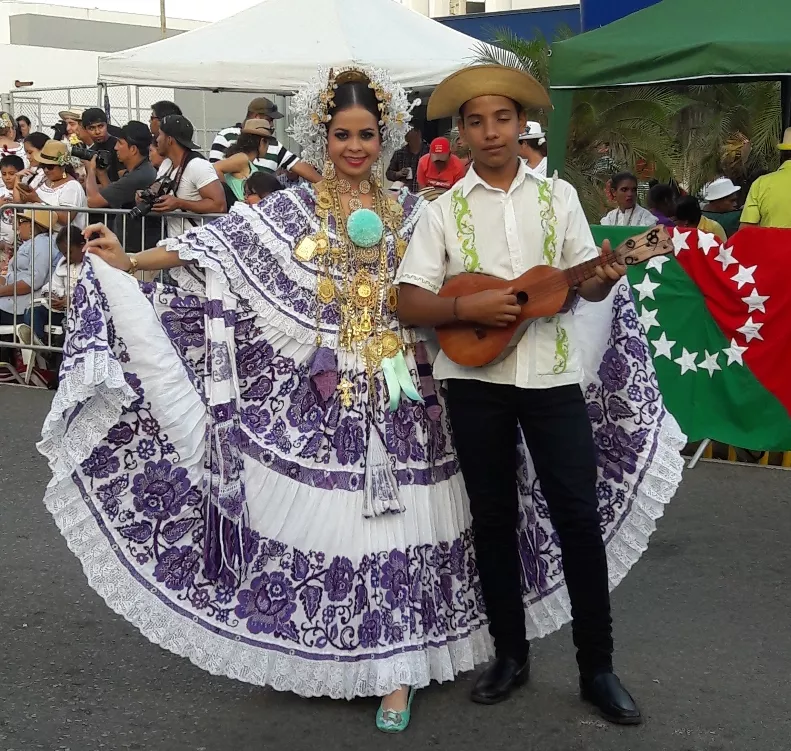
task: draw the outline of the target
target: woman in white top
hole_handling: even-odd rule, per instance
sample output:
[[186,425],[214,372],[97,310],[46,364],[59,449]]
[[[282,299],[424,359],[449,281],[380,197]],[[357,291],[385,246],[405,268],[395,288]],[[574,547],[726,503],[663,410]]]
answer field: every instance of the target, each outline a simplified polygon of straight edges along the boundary
[[618,206],[601,219],[601,224],[605,226],[622,226],[645,227],[653,226],[658,222],[651,212],[637,204],[637,179],[632,173],[624,172],[615,175],[611,181],[611,189]]
[[19,156],[23,160],[25,168],[28,166],[28,162],[23,145],[16,140],[16,126],[14,121],[8,112],[0,112],[0,157],[11,155]]
[[58,228],[72,224],[84,229],[86,222],[86,214],[67,210],[67,208],[87,208],[87,198],[83,188],[75,177],[66,145],[59,141],[49,140],[42,149],[37,158],[46,175],[45,179],[35,189],[23,185],[20,180],[17,185],[20,201],[27,203],[43,203],[51,206],[64,207],[64,210],[56,212]]

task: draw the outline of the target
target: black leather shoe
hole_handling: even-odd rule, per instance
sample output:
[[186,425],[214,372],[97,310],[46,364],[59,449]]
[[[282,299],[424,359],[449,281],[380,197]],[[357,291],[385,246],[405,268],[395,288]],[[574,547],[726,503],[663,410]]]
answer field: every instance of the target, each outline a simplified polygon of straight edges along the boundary
[[472,701],[477,703],[491,705],[506,700],[510,695],[513,689],[524,684],[528,680],[530,671],[529,658],[521,663],[510,657],[498,657],[478,678],[471,694]]
[[616,675],[612,672],[602,672],[590,677],[580,677],[580,683],[581,695],[584,700],[594,705],[599,711],[603,718],[613,723],[625,725],[634,725],[641,724],[642,720],[641,713],[634,700]]

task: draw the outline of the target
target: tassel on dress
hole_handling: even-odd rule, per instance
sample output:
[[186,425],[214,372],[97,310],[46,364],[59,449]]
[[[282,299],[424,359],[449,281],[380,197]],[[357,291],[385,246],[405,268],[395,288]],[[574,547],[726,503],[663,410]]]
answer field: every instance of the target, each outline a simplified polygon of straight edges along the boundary
[[405,510],[399,496],[397,483],[390,462],[389,457],[376,425],[372,422],[370,426],[366,460],[365,483],[363,498],[363,517],[370,518],[387,513],[400,513]]

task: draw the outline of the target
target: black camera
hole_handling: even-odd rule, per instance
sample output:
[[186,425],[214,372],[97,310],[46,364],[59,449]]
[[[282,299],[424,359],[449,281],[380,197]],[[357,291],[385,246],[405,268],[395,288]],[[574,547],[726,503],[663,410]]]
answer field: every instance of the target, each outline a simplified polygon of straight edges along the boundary
[[112,158],[110,152],[106,150],[102,150],[94,151],[84,146],[75,146],[71,146],[71,155],[85,161],[90,161],[96,156],[96,167],[101,170],[107,170],[112,163]]
[[129,216],[134,219],[140,219],[149,214],[152,210],[157,200],[166,195],[176,188],[173,180],[165,177],[140,193],[138,202],[131,210]]

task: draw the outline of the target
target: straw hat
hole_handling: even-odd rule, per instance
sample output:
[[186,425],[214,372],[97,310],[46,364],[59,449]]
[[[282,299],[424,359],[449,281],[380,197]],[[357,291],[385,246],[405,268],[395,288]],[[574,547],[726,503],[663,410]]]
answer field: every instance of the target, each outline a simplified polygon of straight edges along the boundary
[[496,95],[507,97],[519,103],[526,109],[542,108],[547,109],[551,107],[550,99],[546,91],[538,81],[526,72],[503,65],[479,65],[465,68],[449,76],[437,86],[429,100],[427,110],[427,119],[432,120],[457,116],[462,106],[468,101],[481,96]]
[[791,126],[790,128],[786,128],[784,134],[782,142],[778,145],[778,149],[782,151],[791,151]]
[[37,157],[37,161],[41,164],[64,166],[70,162],[67,146],[63,142],[50,139],[43,147]]
[[72,120],[77,122],[81,121],[82,113],[81,111],[71,110],[63,110],[58,113],[61,120]]
[[532,121],[527,121],[525,130],[519,135],[518,139],[521,143],[523,141],[538,140],[538,146],[543,145],[546,141],[546,134],[539,122]]
[[50,230],[55,228],[57,222],[56,219],[56,215],[54,211],[34,210],[25,209],[17,216],[23,218],[24,218],[32,222],[45,229]]
[[245,122],[242,129],[241,133],[270,138],[273,134],[273,129],[271,125],[267,120],[258,118],[260,119],[250,119]]

